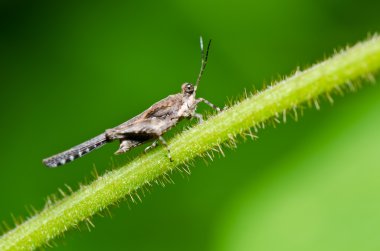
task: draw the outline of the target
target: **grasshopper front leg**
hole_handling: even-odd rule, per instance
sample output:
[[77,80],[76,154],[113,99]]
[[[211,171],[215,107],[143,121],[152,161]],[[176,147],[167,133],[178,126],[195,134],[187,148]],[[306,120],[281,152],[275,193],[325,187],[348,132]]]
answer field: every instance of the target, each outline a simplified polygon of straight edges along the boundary
[[203,115],[198,113],[194,113],[193,117],[198,119],[198,122],[199,124],[203,123],[204,119],[203,121]]
[[213,104],[209,101],[203,98],[200,98],[195,101],[198,103],[203,102],[218,112],[222,111],[221,110],[221,109]]

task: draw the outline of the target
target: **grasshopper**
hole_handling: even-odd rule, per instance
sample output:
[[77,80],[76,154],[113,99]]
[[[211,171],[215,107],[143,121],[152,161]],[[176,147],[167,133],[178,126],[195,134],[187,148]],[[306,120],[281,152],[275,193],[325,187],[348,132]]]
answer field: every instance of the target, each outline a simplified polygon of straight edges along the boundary
[[169,160],[172,161],[170,150],[165,140],[162,135],[173,127],[183,119],[197,118],[201,124],[203,120],[202,114],[196,113],[197,104],[203,102],[220,113],[220,109],[207,100],[202,98],[196,98],[196,92],[207,63],[211,39],[208,43],[206,53],[204,53],[202,36],[200,37],[201,57],[201,68],[195,85],[188,83],[182,84],[180,93],[169,96],[159,101],[140,114],[114,128],[108,129],[103,133],[68,150],[43,160],[43,163],[48,167],[54,168],[63,165],[83,156],[88,153],[108,143],[116,140],[120,140],[120,147],[114,154],[122,154],[137,146],[152,140],[154,142],[144,150],[145,152],[157,146],[159,141],[167,150]]

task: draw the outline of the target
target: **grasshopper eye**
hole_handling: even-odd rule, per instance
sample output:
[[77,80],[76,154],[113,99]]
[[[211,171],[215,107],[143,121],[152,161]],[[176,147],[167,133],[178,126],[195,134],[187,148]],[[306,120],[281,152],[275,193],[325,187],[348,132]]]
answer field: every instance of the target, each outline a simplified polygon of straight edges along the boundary
[[194,92],[194,86],[191,84],[187,84],[186,87],[186,92],[190,94]]
[[183,83],[182,89],[183,93],[192,94],[194,91],[194,86],[192,84],[186,83],[184,85]]

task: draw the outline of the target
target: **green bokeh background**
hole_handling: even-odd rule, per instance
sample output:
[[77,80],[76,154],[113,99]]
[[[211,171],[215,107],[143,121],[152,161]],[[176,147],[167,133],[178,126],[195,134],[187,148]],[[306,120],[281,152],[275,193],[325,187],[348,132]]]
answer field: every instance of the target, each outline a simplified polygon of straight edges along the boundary
[[[298,67],[304,68],[332,54],[334,50],[363,39],[380,29],[380,2],[370,0],[356,1],[330,0],[314,1],[194,1],[16,1],[0,2],[0,104],[1,118],[0,219],[11,223],[12,216],[27,215],[25,206],[32,205],[39,209],[43,207],[46,196],[67,184],[77,189],[79,183],[90,179],[94,164],[100,174],[110,169],[112,155],[118,144],[112,144],[64,167],[50,170],[42,166],[41,159],[70,147],[128,119],[169,94],[177,92],[184,81],[194,81],[199,69],[199,35],[213,39],[208,66],[198,93],[220,106],[254,86],[260,90],[264,84],[290,73]],[[94,217],[95,228],[88,232],[83,225],[80,231],[69,231],[64,238],[57,240],[55,250],[343,250],[380,250],[380,84],[367,86],[356,93],[336,98],[334,106],[322,101],[320,112],[309,108],[298,123],[290,120],[285,124],[260,131],[258,140],[243,143],[235,150],[226,150],[226,158],[218,158],[208,165],[198,159],[190,177],[172,176],[175,183],[164,188],[154,187],[141,204],[128,206],[125,202],[111,209],[112,217]],[[115,162],[122,163],[141,153],[141,147],[123,156],[112,157]]]

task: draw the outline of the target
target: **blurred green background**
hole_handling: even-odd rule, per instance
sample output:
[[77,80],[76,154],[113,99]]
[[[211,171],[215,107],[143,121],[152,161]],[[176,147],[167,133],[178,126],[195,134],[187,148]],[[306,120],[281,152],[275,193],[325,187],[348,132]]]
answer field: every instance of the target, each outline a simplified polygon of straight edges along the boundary
[[[93,165],[100,174],[111,168],[111,155],[117,148],[116,142],[62,168],[46,170],[40,159],[66,149],[130,118],[165,96],[179,91],[181,83],[195,80],[200,64],[199,35],[213,39],[208,66],[198,94],[223,107],[228,98],[240,97],[244,89],[258,88],[295,70],[298,66],[304,68],[332,54],[334,50],[363,39],[380,30],[380,2],[371,0],[355,1],[301,1],[240,1],[19,1],[0,2],[0,101],[1,117],[0,220],[12,223],[12,215],[27,215],[25,206],[32,205],[41,210],[46,196],[67,184],[77,189],[79,181],[91,180]],[[68,232],[63,239],[57,240],[55,250],[336,250],[380,250],[380,84],[366,86],[357,93],[335,98],[334,106],[323,101],[321,111],[308,109],[298,123],[289,119],[287,123],[260,131],[258,140],[243,143],[235,150],[226,150],[226,158],[218,158],[208,165],[198,159],[190,177],[172,176],[175,183],[164,188],[154,187],[141,204],[128,206],[125,202],[111,209],[112,217],[94,217],[95,229]],[[143,152],[141,147],[123,156],[112,157],[114,162],[123,163]],[[203,105],[200,110],[209,111]]]

